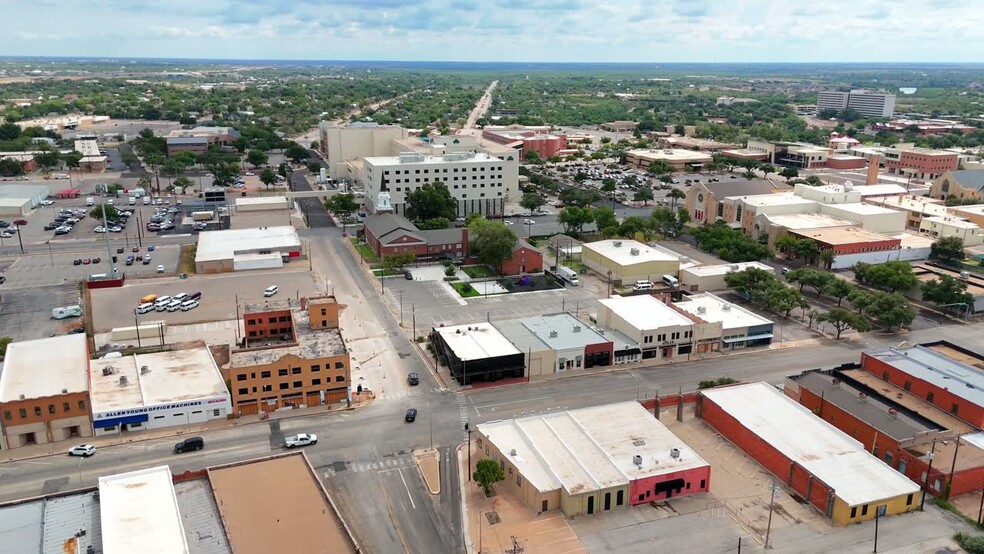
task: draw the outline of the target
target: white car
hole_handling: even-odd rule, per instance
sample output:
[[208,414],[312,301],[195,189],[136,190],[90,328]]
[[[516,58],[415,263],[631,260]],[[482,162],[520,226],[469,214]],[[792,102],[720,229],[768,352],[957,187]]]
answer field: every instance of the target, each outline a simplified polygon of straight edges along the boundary
[[285,448],[294,448],[298,446],[316,445],[318,439],[316,434],[301,433],[296,435],[287,437],[285,439]]
[[43,206],[50,206],[54,204],[54,201],[50,200],[43,200],[39,203]]
[[533,225],[537,223],[534,220],[530,219],[525,219],[523,222],[523,224],[528,225]]
[[271,297],[278,293],[278,286],[274,285],[273,285],[269,287],[267,287],[264,291],[264,297]]
[[163,265],[158,265],[156,269],[156,273],[160,274],[165,273],[165,266]]
[[71,456],[75,456],[88,457],[94,455],[96,451],[96,447],[93,445],[84,444],[72,447],[67,453]]
[[504,223],[505,225],[510,226],[514,225],[514,223],[513,222],[509,220],[505,220]]
[[97,233],[106,233],[107,231],[108,230],[104,227],[102,226],[98,226],[94,228],[94,232]]

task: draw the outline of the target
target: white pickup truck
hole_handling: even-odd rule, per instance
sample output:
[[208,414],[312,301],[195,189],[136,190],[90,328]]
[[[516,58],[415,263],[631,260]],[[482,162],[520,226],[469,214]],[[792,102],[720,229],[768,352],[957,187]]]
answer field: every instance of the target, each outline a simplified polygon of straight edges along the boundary
[[317,437],[315,434],[301,433],[296,435],[287,437],[285,439],[285,448],[293,448],[299,446],[303,446],[312,445],[317,443]]

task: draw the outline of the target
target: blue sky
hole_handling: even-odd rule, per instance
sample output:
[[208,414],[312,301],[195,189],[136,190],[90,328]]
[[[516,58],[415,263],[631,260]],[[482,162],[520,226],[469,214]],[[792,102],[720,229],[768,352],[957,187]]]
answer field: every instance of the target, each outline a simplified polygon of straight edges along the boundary
[[277,0],[0,0],[3,28],[0,38],[0,55],[284,59],[597,62],[836,62],[845,61],[984,62],[984,9],[979,0],[295,0],[288,2]]

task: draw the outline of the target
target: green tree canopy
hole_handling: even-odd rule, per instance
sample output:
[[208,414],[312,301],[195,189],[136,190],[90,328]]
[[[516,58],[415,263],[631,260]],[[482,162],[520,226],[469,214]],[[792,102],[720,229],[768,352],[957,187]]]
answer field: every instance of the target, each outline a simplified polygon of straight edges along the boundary
[[353,194],[349,193],[340,193],[330,196],[325,202],[325,207],[331,212],[343,220],[347,219],[351,214],[357,211],[359,206]]
[[295,163],[301,163],[309,157],[309,151],[295,142],[291,142],[286,148],[283,155]]
[[837,298],[837,306],[840,307],[843,299],[851,294],[856,288],[850,283],[842,279],[836,277],[823,287],[823,294]]
[[260,181],[268,188],[277,182],[277,173],[271,168],[267,167],[262,169],[259,175]]
[[560,211],[558,215],[558,221],[564,228],[566,234],[571,235],[579,235],[582,231],[584,226],[594,221],[594,211],[591,207],[568,206]]
[[475,470],[473,474],[474,481],[479,484],[487,495],[491,494],[494,483],[501,481],[505,479],[504,471],[495,460],[485,458],[477,461]]
[[936,240],[931,246],[930,258],[940,258],[952,260],[962,260],[965,256],[963,239],[950,235],[949,237],[942,237]]
[[710,225],[706,225],[694,229],[692,233],[700,249],[714,254],[728,262],[739,262],[754,261],[772,258],[772,254],[767,245],[763,245],[756,240],[743,234],[740,230],[734,229],[722,223],[717,223]]
[[897,293],[876,293],[865,311],[868,316],[872,317],[889,330],[909,325],[915,319],[916,311],[902,295]]
[[546,203],[545,198],[539,194],[535,193],[531,193],[524,193],[520,201],[520,206],[529,211],[531,215]]
[[471,242],[469,248],[470,252],[476,255],[482,263],[495,269],[497,273],[501,273],[502,262],[511,256],[514,248],[518,240],[516,234],[503,223],[499,221],[491,221],[483,219],[477,219],[470,224],[469,229],[471,233]]
[[853,268],[855,276],[861,283],[893,292],[910,289],[918,284],[918,278],[913,274],[911,265],[904,261],[891,261],[874,265],[861,262],[856,263]]
[[253,149],[249,150],[246,156],[246,161],[254,167],[258,167],[267,163],[268,157],[266,153],[261,150]]
[[952,308],[963,309],[968,306],[973,307],[973,296],[967,292],[968,282],[947,275],[943,275],[936,279],[922,283],[922,299],[940,306],[947,306]]
[[445,184],[439,181],[425,184],[421,187],[412,191],[406,195],[406,217],[413,221],[420,221],[442,217],[453,221],[457,214],[457,202],[453,197]]
[[594,221],[598,230],[602,232],[606,236],[613,236],[618,234],[618,229],[619,223],[613,210],[608,207],[601,207],[594,210]]
[[417,224],[417,227],[421,230],[426,230],[445,229],[450,227],[450,220],[446,218],[440,217],[438,218],[433,218],[425,220]]
[[654,197],[652,189],[649,185],[644,185],[634,192],[633,196],[633,200],[637,202],[640,201],[644,201],[644,206],[647,206],[649,201],[653,201]]
[[821,323],[830,324],[836,333],[836,339],[839,340],[843,331],[849,329],[853,329],[859,332],[867,332],[871,327],[868,321],[863,315],[841,308],[835,308],[828,311],[817,316],[816,320]]

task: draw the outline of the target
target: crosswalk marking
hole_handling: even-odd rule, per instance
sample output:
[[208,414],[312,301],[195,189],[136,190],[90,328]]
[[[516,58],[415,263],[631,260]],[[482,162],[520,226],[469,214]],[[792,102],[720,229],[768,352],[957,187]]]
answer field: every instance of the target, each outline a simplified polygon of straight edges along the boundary
[[413,461],[411,455],[398,455],[400,456],[386,457],[384,459],[366,460],[355,462],[350,461],[346,463],[347,469],[341,472],[336,471],[334,467],[330,466],[323,468],[325,478],[329,478],[334,477],[340,473],[360,473],[368,471],[387,471],[387,469],[404,468],[412,465]]

